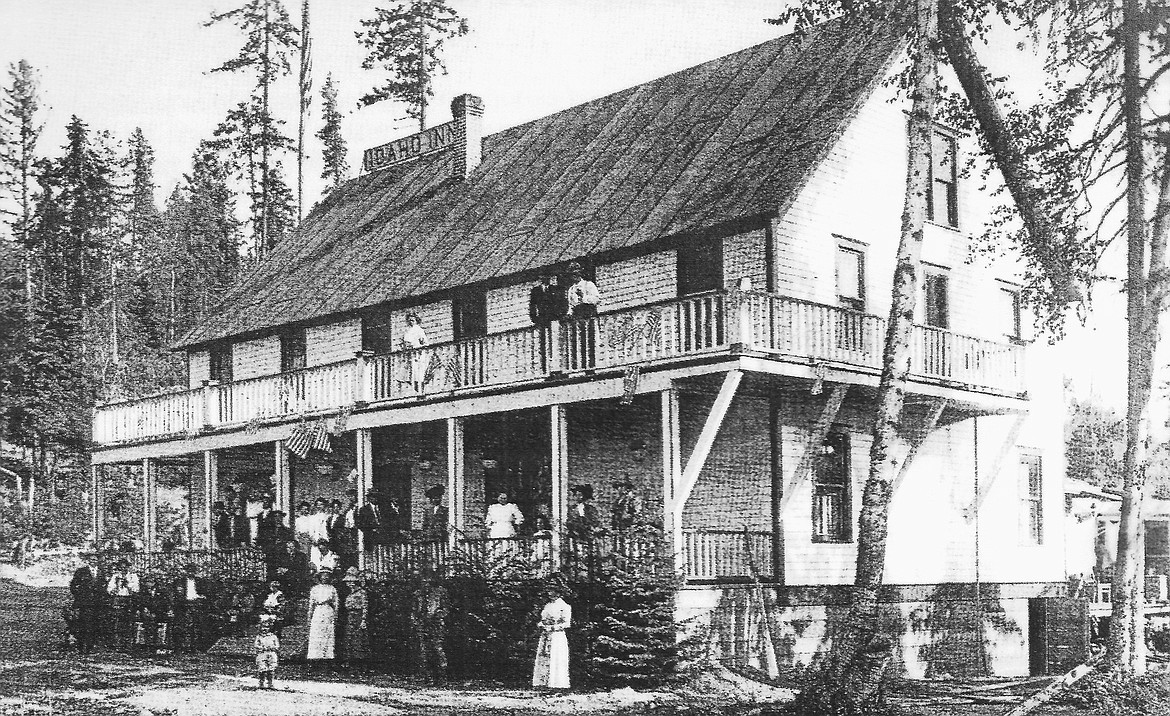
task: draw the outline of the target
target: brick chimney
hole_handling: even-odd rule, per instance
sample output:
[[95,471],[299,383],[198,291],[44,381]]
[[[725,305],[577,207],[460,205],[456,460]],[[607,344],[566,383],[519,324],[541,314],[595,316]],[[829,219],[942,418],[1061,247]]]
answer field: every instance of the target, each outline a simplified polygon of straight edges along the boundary
[[482,129],[483,103],[482,98],[465,93],[453,99],[451,105],[453,119],[455,126],[454,147],[455,175],[467,179],[481,161],[483,133]]

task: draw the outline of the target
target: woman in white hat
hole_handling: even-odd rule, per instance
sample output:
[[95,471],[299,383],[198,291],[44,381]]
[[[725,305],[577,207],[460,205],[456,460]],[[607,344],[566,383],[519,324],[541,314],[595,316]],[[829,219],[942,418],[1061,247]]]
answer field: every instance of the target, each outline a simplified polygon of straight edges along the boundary
[[336,588],[330,583],[331,572],[326,569],[317,573],[318,583],[311,588],[308,599],[309,605],[308,618],[309,632],[306,658],[311,661],[333,660],[335,656],[336,626],[336,617],[339,605],[339,597]]

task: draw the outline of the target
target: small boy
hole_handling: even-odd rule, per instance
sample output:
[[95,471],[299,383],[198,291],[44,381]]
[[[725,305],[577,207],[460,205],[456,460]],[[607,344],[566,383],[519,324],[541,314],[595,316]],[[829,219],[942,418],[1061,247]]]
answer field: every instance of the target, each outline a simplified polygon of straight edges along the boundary
[[278,662],[278,653],[280,646],[279,638],[272,630],[276,620],[273,615],[265,614],[260,616],[259,632],[254,641],[254,648],[256,652],[256,660],[258,684],[259,688],[274,689],[274,675]]

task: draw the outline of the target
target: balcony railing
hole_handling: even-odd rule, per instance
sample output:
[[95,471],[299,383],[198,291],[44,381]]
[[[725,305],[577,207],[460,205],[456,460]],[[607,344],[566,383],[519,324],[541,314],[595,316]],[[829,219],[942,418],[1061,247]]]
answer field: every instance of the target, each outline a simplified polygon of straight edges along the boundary
[[[283,373],[100,406],[95,413],[93,436],[97,444],[108,445],[193,434],[209,429],[259,424],[265,421],[337,411],[356,404],[380,403],[539,381],[548,378],[741,350],[788,360],[876,372],[880,370],[886,320],[847,309],[751,291],[709,293],[602,314],[587,322],[565,322],[544,330],[533,327],[376,356],[362,353],[355,359]],[[915,325],[911,341],[911,378],[1009,395],[1023,394],[1023,346],[975,338],[936,328]]]
[[748,532],[732,530],[693,529],[683,531],[683,560],[685,577],[692,579],[714,579],[728,577],[740,578],[755,577],[770,578],[774,573],[772,545],[772,533],[767,531],[752,531]]

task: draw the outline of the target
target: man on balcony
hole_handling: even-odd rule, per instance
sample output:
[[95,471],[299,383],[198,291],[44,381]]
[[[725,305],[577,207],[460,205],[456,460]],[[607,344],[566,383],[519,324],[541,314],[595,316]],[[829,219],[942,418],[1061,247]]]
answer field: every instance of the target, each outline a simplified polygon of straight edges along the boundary
[[440,540],[445,539],[447,533],[448,509],[441,504],[445,489],[442,485],[434,485],[425,491],[425,495],[430,503],[423,516],[422,527],[424,538],[428,540]]
[[541,276],[541,283],[531,289],[529,300],[529,313],[533,325],[539,329],[541,363],[542,370],[548,370],[548,356],[551,349],[551,323],[565,317],[568,312],[566,291],[556,280],[556,275],[547,273]]
[[572,367],[591,369],[595,363],[595,327],[594,320],[597,315],[600,295],[596,284],[585,278],[581,264],[573,260],[568,266],[566,272],[568,277],[567,300],[568,317],[575,322],[570,334],[573,347],[571,351],[574,363]]

